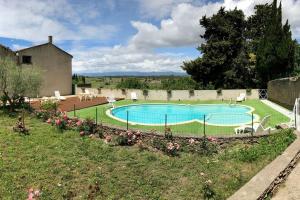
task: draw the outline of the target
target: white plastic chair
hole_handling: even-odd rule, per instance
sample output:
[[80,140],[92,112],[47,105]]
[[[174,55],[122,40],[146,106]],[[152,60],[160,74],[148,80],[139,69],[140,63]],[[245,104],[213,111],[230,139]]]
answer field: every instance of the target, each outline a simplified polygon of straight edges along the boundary
[[66,100],[66,98],[62,96],[61,96],[59,91],[54,91],[55,97],[57,100]]
[[246,94],[245,93],[241,93],[237,98],[236,100],[237,102],[241,102],[246,100]]
[[131,98],[133,101],[137,101],[138,100],[136,92],[131,92]]
[[254,123],[253,126],[253,130],[251,125],[243,125],[239,127],[235,128],[235,134],[244,134],[246,132],[252,132],[252,129],[254,134],[260,132],[268,131],[269,132],[271,128],[271,127],[264,128],[264,127],[269,120],[271,116],[272,115],[268,115],[266,116],[262,119],[260,123]]
[[109,105],[110,105],[114,108],[115,107],[114,104],[116,101],[114,97],[112,96],[108,97],[106,97],[106,99]]

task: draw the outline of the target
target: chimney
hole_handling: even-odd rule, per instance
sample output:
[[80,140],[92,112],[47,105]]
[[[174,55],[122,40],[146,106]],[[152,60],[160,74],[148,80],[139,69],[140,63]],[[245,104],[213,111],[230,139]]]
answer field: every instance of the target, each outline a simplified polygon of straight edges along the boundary
[[48,36],[48,43],[52,44],[53,41],[52,36]]

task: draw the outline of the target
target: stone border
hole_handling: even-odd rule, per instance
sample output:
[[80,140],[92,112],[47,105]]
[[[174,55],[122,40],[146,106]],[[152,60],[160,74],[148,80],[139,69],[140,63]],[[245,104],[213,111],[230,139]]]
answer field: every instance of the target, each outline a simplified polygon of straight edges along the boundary
[[[250,136],[252,135],[240,135],[234,136],[236,135],[231,135],[226,137],[216,136],[218,137],[212,136],[207,136],[207,138],[212,137],[217,139],[216,142],[219,146],[230,143],[231,142],[237,141],[241,141],[247,143],[254,143],[258,141],[258,139],[271,136],[273,134],[264,133],[260,133],[262,134]],[[188,142],[191,138],[195,140],[196,141],[202,141],[204,137],[202,136],[197,137],[195,136],[183,136],[173,135],[172,137],[174,141]],[[104,132],[109,132],[109,133],[118,135],[118,133],[126,131],[126,129],[121,128],[117,127],[113,127],[109,125],[101,124],[103,125],[98,125],[103,127]],[[151,132],[139,131],[143,134],[143,138],[151,139],[152,138],[164,138],[165,136],[164,134],[154,133],[156,132]],[[130,130],[134,133],[138,131],[139,130],[132,129],[128,129]]]
[[266,166],[241,188],[230,197],[229,196],[228,200],[258,200],[267,199],[268,195],[272,195],[278,186],[285,181],[290,173],[297,163],[300,158],[300,133],[295,131],[295,133],[297,136],[296,140],[291,144],[288,147],[285,151],[269,164]]
[[292,171],[295,168],[297,164],[300,159],[300,149],[298,152],[285,169],[282,171],[280,173],[277,177],[271,184],[264,192],[264,193],[260,195],[260,197],[256,200],[263,200],[267,198],[268,197],[272,197],[277,191],[280,186],[285,182]]

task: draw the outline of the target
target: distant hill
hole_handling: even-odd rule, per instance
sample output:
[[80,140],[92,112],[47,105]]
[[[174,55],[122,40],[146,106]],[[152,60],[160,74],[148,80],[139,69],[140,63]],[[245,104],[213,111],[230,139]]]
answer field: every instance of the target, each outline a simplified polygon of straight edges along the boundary
[[113,76],[117,77],[132,76],[142,77],[153,76],[189,76],[185,73],[177,72],[170,72],[172,71],[166,72],[137,72],[134,71],[130,72],[105,72],[101,73],[97,72],[93,73],[77,73],[75,74],[82,75],[92,77],[96,77]]

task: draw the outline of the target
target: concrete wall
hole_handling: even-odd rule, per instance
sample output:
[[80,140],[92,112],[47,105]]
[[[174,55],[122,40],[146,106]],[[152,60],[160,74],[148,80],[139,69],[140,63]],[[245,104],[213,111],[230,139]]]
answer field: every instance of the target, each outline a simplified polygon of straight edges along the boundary
[[296,98],[300,97],[300,78],[294,77],[290,78],[279,79],[273,80],[268,83],[268,99],[290,109],[293,108],[295,101]]
[[15,52],[14,52],[8,48],[4,46],[0,45],[0,58],[7,57],[11,58],[13,61],[16,61],[16,57]]
[[[22,62],[22,55],[28,56],[32,56],[32,64],[40,67],[42,71],[42,75],[43,83],[40,92],[39,96],[53,96],[55,90],[59,90],[61,95],[70,95],[72,92],[72,57],[57,48],[53,44],[48,43],[48,44],[36,46],[36,47],[26,49],[19,51],[19,61]],[[30,65],[26,64],[22,64],[22,67],[30,67]]]
[[[226,90],[222,90],[222,94],[218,95],[216,90],[195,90],[194,95],[190,95],[189,90],[172,90],[172,95],[168,96],[167,90],[148,90],[148,96],[145,97],[143,94],[143,90],[129,89],[125,91],[125,94],[122,90],[112,89],[103,89],[99,90],[94,88],[87,88],[88,90],[93,92],[102,96],[106,96],[107,97],[112,95],[115,97],[130,99],[131,92],[136,92],[139,99],[154,100],[213,100],[220,99],[228,100],[232,99],[235,100],[237,96],[241,93],[246,93],[246,89]],[[257,89],[252,89],[251,94],[247,94],[246,99],[259,99],[259,94]],[[79,94],[83,92],[82,88],[76,88],[76,94]]]

